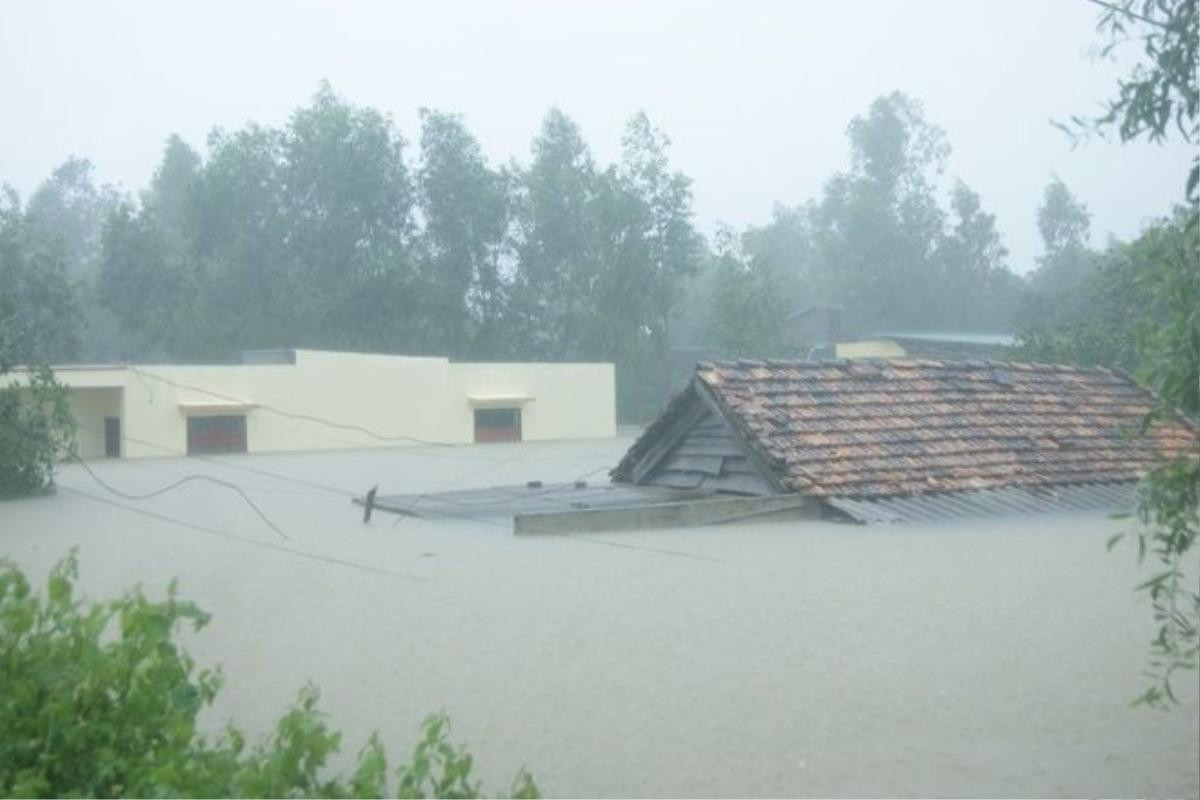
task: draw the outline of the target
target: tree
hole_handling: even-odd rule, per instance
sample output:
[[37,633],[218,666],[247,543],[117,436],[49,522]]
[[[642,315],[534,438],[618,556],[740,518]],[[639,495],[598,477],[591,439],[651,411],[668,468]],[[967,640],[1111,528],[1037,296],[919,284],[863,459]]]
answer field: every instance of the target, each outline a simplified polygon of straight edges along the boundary
[[124,201],[110,214],[104,233],[99,296],[129,334],[138,338],[142,356],[210,360],[226,358],[241,349],[296,346],[433,353],[459,357],[613,360],[618,364],[621,412],[660,400],[671,321],[683,278],[697,269],[704,246],[693,225],[690,180],[670,166],[668,137],[640,113],[626,127],[620,161],[603,168],[596,164],[576,123],[552,108],[534,139],[530,165],[492,169],[460,116],[423,109],[419,153],[411,173],[404,157],[405,142],[388,118],[369,108],[350,106],[323,83],[309,104],[296,110],[283,128],[248,125],[232,133],[213,131],[204,158],[176,136],[169,139],[152,184],[136,204]]
[[123,332],[134,339],[141,357],[206,357],[220,351],[198,327],[197,321],[209,317],[208,298],[199,290],[200,277],[190,268],[191,261],[195,210],[201,166],[200,156],[178,136],[170,136],[149,188],[142,195],[140,209],[126,200],[110,213],[103,232],[98,291],[99,301],[114,315]]
[[380,349],[403,352],[418,335],[413,319],[420,301],[414,289],[411,241],[413,234],[413,186],[403,155],[404,141],[389,119],[373,109],[353,107],[340,99],[327,84],[322,84],[309,105],[294,112],[282,135],[282,201],[289,265],[293,271],[293,299],[300,323],[294,331],[295,343],[359,350]]
[[[192,229],[203,165],[202,157],[179,136],[174,134],[168,137],[160,164],[155,172],[148,190],[143,196],[143,206],[154,218],[156,222],[174,246],[183,247],[188,240]],[[219,150],[224,137],[218,130],[209,139],[213,150]],[[258,130],[252,126],[249,130],[253,133]],[[233,200],[232,196],[222,200]]]
[[67,274],[67,259],[62,238],[40,236],[23,210],[16,192],[5,187],[0,192],[0,303],[8,309],[1,320],[6,330],[2,337],[9,345],[8,357],[15,363],[61,362],[74,358],[80,349],[79,328],[80,314],[76,297]]
[[53,490],[53,468],[57,458],[73,450],[75,431],[65,388],[56,382],[45,362],[66,360],[78,353],[78,307],[67,276],[63,239],[41,236],[33,229],[28,215],[22,212],[16,193],[7,189],[0,201],[0,497],[23,496]]
[[823,197],[813,210],[814,231],[819,267],[835,290],[834,300],[845,306],[849,324],[854,328],[895,329],[928,320],[929,305],[919,291],[930,282],[929,265],[944,218],[933,196],[933,177],[941,171],[949,149],[942,131],[926,121],[920,104],[899,92],[875,100],[865,116],[854,118],[846,129],[851,145],[851,170],[835,175],[826,185]]
[[809,210],[814,259],[810,273],[816,301],[843,304],[849,329],[868,334],[881,331],[941,327],[994,330],[1008,328],[1016,280],[1008,269],[994,217],[984,211],[980,197],[959,180],[952,188],[948,210],[937,200],[940,177],[950,149],[943,131],[926,120],[920,103],[898,92],[876,100],[865,115],[852,120],[847,130],[851,146],[851,169],[830,179],[821,200]]
[[818,200],[790,208],[777,206],[768,225],[747,229],[740,244],[755,271],[766,270],[793,310],[818,303],[842,305],[848,332],[865,335],[881,332],[945,327],[980,330],[1006,330],[1011,324],[1021,281],[1008,269],[1007,256],[993,216],[985,211],[980,197],[959,180],[951,187],[948,206],[939,199],[941,176],[949,149],[945,133],[926,119],[920,102],[898,92],[876,99],[864,115],[853,118],[846,129],[851,153],[851,168],[831,176]]
[[641,296],[649,303],[642,322],[651,329],[657,345],[667,341],[670,313],[678,298],[677,290],[680,279],[695,273],[700,250],[700,238],[693,226],[691,181],[683,173],[670,170],[668,151],[670,140],[662,131],[654,127],[644,112],[639,112],[630,121],[622,138],[622,157],[616,171],[621,186],[636,205],[637,238],[644,244],[645,252],[640,276],[644,284]]
[[600,179],[588,148],[576,123],[558,109],[549,111],[532,146],[533,158],[528,168],[521,173],[516,202],[516,266],[512,288],[512,308],[517,337],[533,356],[554,359],[581,358],[582,326],[591,309],[589,300],[599,269],[596,247],[596,204]]
[[670,167],[668,137],[640,112],[625,127],[620,161],[606,168],[597,167],[577,125],[558,109],[551,110],[533,144],[533,158],[528,168],[516,172],[513,237],[516,260],[510,286],[509,318],[517,352],[552,359],[612,360],[617,366],[618,414],[623,418],[642,418],[657,407],[667,392],[666,367],[673,312],[679,302],[683,278],[696,272],[702,253],[702,240],[694,228],[690,179]]
[[1087,278],[1092,264],[1088,243],[1090,236],[1090,214],[1085,205],[1076,199],[1065,184],[1056,177],[1046,187],[1041,205],[1037,213],[1037,226],[1043,243],[1043,253],[1038,260],[1038,268],[1031,278],[1035,289],[1045,294],[1065,296],[1079,289]]
[[277,129],[251,125],[232,133],[216,131],[209,137],[207,162],[175,136],[169,141],[154,180],[138,208],[127,205],[112,216],[104,238],[101,296],[126,329],[139,335],[147,350],[156,346],[169,356],[217,360],[245,348],[304,346],[366,350],[422,350],[422,324],[413,256],[413,188],[403,157],[403,141],[390,120],[372,109],[354,108],[323,84],[309,105],[296,110],[285,127]]
[[55,169],[51,176],[36,189],[25,206],[32,234],[44,240],[60,239],[67,277],[73,281],[94,281],[99,265],[103,225],[108,215],[121,201],[121,195],[110,186],[97,187],[92,180],[93,164],[86,159],[72,157]]
[[[1159,143],[1176,134],[1191,144],[1200,143],[1200,92],[1196,72],[1200,42],[1200,17],[1197,0],[1108,0],[1097,3],[1103,7],[1097,27],[1107,41],[1102,52],[1106,56],[1132,41],[1140,41],[1144,56],[1118,84],[1116,96],[1108,102],[1105,114],[1090,118],[1072,117],[1073,129],[1060,125],[1070,133],[1115,130],[1123,143],[1143,138]],[[1196,202],[1200,181],[1200,156],[1195,156],[1185,182],[1185,195],[1189,202]]]
[[934,280],[935,306],[942,308],[968,307],[972,319],[949,317],[957,324],[998,331],[1007,330],[1015,317],[1023,283],[1007,266],[1008,251],[997,228],[995,215],[983,211],[982,199],[963,182],[955,181],[950,200],[951,223],[949,231],[939,241],[935,258],[940,268]]
[[1088,315],[1088,308],[1084,298],[1086,286],[1096,270],[1098,257],[1088,246],[1090,234],[1090,214],[1084,204],[1077,200],[1066,185],[1055,177],[1045,188],[1042,204],[1037,211],[1037,226],[1042,239],[1042,253],[1038,258],[1038,264],[1021,299],[1017,320],[1023,339],[1030,343],[1045,340],[1057,329]]
[[[164,601],[153,601],[137,590],[107,602],[83,603],[75,597],[78,563],[74,552],[51,570],[43,596],[33,592],[23,572],[0,558],[0,682],[6,689],[0,712],[0,795],[30,797],[88,796],[93,797],[386,797],[480,797],[481,785],[472,777],[473,757],[449,741],[445,716],[428,717],[412,758],[389,775],[386,753],[374,734],[360,750],[355,771],[349,775],[330,775],[326,760],[340,749],[341,733],[330,730],[317,706],[320,692],[312,685],[301,690],[296,704],[280,718],[268,738],[248,748],[245,735],[231,724],[212,739],[199,733],[197,716],[217,698],[223,677],[219,670],[200,669],[176,639],[181,628],[204,629],[211,617],[193,603],[178,598],[173,581]],[[527,771],[520,770],[510,790],[513,797],[539,797],[538,788]]]
[[667,365],[673,313],[682,296],[682,280],[696,273],[703,244],[693,225],[691,181],[680,172],[671,170],[668,153],[670,140],[642,111],[628,122],[622,140],[621,161],[606,173],[603,187],[608,213],[601,216],[601,245],[604,267],[597,286],[596,307],[606,351],[617,363],[618,403],[624,416],[639,419],[652,415],[670,391]]
[[1106,366],[1131,372],[1139,371],[1146,348],[1157,331],[1171,323],[1178,293],[1165,291],[1164,285],[1188,257],[1189,215],[1181,206],[1169,217],[1154,221],[1131,243],[1114,242],[1105,252],[1093,254],[1095,267],[1069,299],[1069,303],[1056,320],[1048,320],[1023,328],[1017,352],[1021,358],[1040,361]]
[[38,188],[30,198],[25,210],[32,236],[42,241],[56,243],[62,254],[66,276],[76,297],[80,315],[80,347],[77,354],[88,361],[110,360],[125,355],[132,343],[119,335],[117,319],[101,305],[98,294],[98,283],[102,251],[102,234],[107,217],[125,201],[122,195],[110,186],[97,186],[92,178],[93,165],[86,159],[70,158],[57,168]]
[[[24,380],[3,380],[9,369],[6,365],[7,359],[0,351],[0,498],[27,496],[53,491],[54,485],[54,467],[59,458],[74,451],[76,428],[69,404],[67,390],[56,381],[51,370],[43,365],[32,367],[23,373]],[[0,327],[6,314],[2,299],[0,299]]]
[[717,232],[714,259],[714,322],[715,344],[722,356],[731,358],[742,357],[755,358],[787,356],[787,343],[784,338],[784,320],[789,310],[774,274],[768,270],[755,267],[752,262],[747,262],[735,233],[725,227]]
[[506,289],[501,272],[509,220],[509,201],[505,175],[488,168],[479,144],[456,114],[421,109],[420,161],[416,173],[417,194],[423,226],[420,237],[421,290],[430,325],[428,344],[437,353],[495,355],[502,344]]
[[741,234],[741,246],[751,269],[757,273],[767,275],[778,285],[789,311],[795,311],[818,302],[830,302],[836,293],[827,280],[829,276],[815,268],[816,258],[811,208],[803,206],[791,207],[776,204],[773,209],[771,222],[762,226],[750,226]]
[[[1134,531],[1140,558],[1149,551],[1159,560],[1159,572],[1142,586],[1150,595],[1157,629],[1152,646],[1152,683],[1139,699],[1149,705],[1160,705],[1176,701],[1170,682],[1178,671],[1194,672],[1200,659],[1200,592],[1185,574],[1184,561],[1193,553],[1200,530],[1200,432],[1191,451],[1152,469],[1141,483],[1137,513],[1141,525]],[[1144,423],[1150,429],[1160,420],[1182,416],[1195,426],[1200,419],[1200,233],[1195,202],[1177,212],[1174,222],[1152,230],[1141,240],[1145,262],[1141,281],[1150,302],[1137,312],[1139,361],[1137,373],[1156,394],[1156,405]]]
[[[1076,124],[1094,130],[1116,129],[1123,142],[1144,138],[1157,142],[1176,134],[1194,146],[1200,143],[1200,90],[1197,79],[1200,21],[1196,0],[1121,0],[1104,5],[1098,27],[1107,40],[1106,53],[1133,39],[1140,39],[1145,57],[1118,84],[1117,93],[1102,116],[1089,120],[1075,119]],[[1158,706],[1175,700],[1170,681],[1179,670],[1194,670],[1200,658],[1200,593],[1188,586],[1180,568],[1200,537],[1200,439],[1193,451],[1152,470],[1142,482],[1138,507],[1139,527],[1133,531],[1140,556],[1150,551],[1159,562],[1160,572],[1142,586],[1151,598],[1157,630],[1152,645],[1152,682],[1139,701]],[[1200,208],[1198,161],[1194,159],[1185,182],[1186,207],[1181,211],[1183,235],[1155,237],[1147,246],[1166,248],[1149,262],[1155,266],[1152,292],[1167,312],[1166,320],[1152,321],[1139,346],[1139,375],[1156,393],[1156,407],[1145,423],[1148,427],[1163,417],[1181,414],[1194,422],[1200,418]]]
[[299,303],[295,259],[289,251],[289,220],[286,214],[283,139],[281,131],[251,125],[232,133],[213,131],[208,140],[209,160],[203,165],[182,147],[174,157],[169,150],[147,207],[166,237],[165,241],[179,275],[178,286],[194,297],[204,298],[198,314],[186,307],[178,308],[187,324],[175,349],[187,348],[192,341],[206,348],[201,357],[219,357],[241,349],[295,346],[301,343],[297,334],[314,323],[303,318]]

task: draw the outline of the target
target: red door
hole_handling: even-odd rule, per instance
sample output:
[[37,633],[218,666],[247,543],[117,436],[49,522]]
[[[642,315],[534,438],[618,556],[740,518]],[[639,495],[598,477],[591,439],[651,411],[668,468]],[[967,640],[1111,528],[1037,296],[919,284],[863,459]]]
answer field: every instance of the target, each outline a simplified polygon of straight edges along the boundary
[[497,408],[493,409],[475,409],[475,434],[474,439],[476,443],[521,441],[521,413],[519,408]]
[[242,415],[225,415],[223,416],[190,416],[187,420],[187,450],[190,454],[247,453],[246,418]]

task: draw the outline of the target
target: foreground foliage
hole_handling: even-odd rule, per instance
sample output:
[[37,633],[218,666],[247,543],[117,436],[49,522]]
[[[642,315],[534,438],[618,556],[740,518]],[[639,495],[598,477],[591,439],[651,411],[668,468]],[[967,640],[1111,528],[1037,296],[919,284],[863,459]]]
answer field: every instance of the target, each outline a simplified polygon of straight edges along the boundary
[[50,491],[53,487],[53,467],[60,454],[71,452],[74,446],[76,426],[70,411],[66,389],[56,381],[52,372],[44,366],[29,371],[26,385],[13,380],[6,381],[0,367],[0,498],[26,496]]
[[77,344],[73,327],[76,311],[60,248],[54,240],[40,237],[9,191],[0,191],[0,498],[37,494],[52,489],[54,459],[73,449],[75,429],[65,390],[45,366],[14,374],[15,367],[73,355]]
[[[1171,679],[1180,671],[1194,671],[1200,661],[1200,592],[1196,588],[1197,575],[1185,573],[1185,565],[1200,536],[1200,437],[1191,451],[1152,470],[1141,483],[1138,509],[1139,525],[1133,533],[1141,559],[1151,552],[1162,567],[1157,575],[1140,587],[1149,593],[1156,627],[1150,666],[1151,683],[1138,702],[1160,706],[1176,702]],[[1182,415],[1195,425],[1200,419],[1200,230],[1194,205],[1178,218],[1178,240],[1152,241],[1163,246],[1148,279],[1157,305],[1166,310],[1160,319],[1145,320],[1138,336],[1141,379],[1155,391],[1158,403],[1146,422],[1148,427],[1160,419]]]
[[[173,582],[163,602],[154,602],[136,590],[110,602],[84,603],[75,597],[78,563],[73,553],[52,569],[43,596],[33,592],[24,574],[9,562],[0,562],[0,731],[0,796],[199,797],[480,797],[480,784],[472,777],[473,756],[449,742],[446,717],[429,716],[410,760],[391,771],[382,743],[373,735],[360,752],[351,775],[330,775],[326,761],[339,750],[342,735],[329,729],[317,706],[319,692],[311,685],[301,690],[296,704],[279,719],[269,737],[254,746],[232,724],[214,738],[200,734],[196,717],[215,700],[223,682],[219,670],[200,669],[175,638],[184,625],[197,632],[209,622],[209,614],[177,596]],[[538,789],[527,771],[521,770],[510,790],[514,797],[538,797]]]
[[[1176,134],[1194,146],[1200,145],[1200,89],[1197,82],[1200,17],[1197,0],[1124,0],[1106,5],[1099,25],[1113,48],[1132,40],[1140,44],[1145,58],[1118,84],[1118,91],[1102,117],[1091,122],[1099,130],[1115,128],[1123,142],[1143,138],[1158,142]],[[1133,533],[1141,557],[1152,552],[1163,569],[1139,588],[1148,592],[1157,629],[1152,646],[1150,684],[1138,702],[1160,706],[1176,701],[1171,680],[1181,670],[1195,670],[1200,660],[1200,592],[1195,591],[1195,574],[1187,577],[1182,569],[1200,536],[1200,441],[1192,451],[1152,471],[1143,482],[1138,509],[1140,525]],[[1167,312],[1161,320],[1148,320],[1139,340],[1139,370],[1143,379],[1157,393],[1158,403],[1147,422],[1178,413],[1196,423],[1200,415],[1200,156],[1194,159],[1185,181],[1186,208],[1177,215],[1178,235],[1175,246],[1153,259],[1155,295]]]

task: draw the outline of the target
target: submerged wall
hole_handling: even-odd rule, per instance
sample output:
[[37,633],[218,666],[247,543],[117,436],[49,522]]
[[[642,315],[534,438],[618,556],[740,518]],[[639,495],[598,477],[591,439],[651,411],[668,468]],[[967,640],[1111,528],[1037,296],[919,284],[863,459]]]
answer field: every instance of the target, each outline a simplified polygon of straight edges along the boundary
[[294,363],[198,366],[132,366],[119,369],[65,368],[57,370],[58,379],[72,388],[72,405],[87,430],[85,458],[104,454],[103,419],[118,409],[122,427],[122,455],[129,457],[176,455],[187,453],[187,416],[245,415],[247,448],[252,453],[437,444],[473,443],[475,407],[520,407],[523,440],[599,438],[615,436],[615,375],[612,364],[457,364],[445,359],[299,350]]

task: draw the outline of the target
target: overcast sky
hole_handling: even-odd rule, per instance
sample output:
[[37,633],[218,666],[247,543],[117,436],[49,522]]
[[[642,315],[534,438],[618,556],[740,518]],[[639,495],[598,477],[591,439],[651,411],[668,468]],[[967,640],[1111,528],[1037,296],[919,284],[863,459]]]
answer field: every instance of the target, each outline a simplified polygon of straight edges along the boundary
[[693,178],[698,222],[707,233],[720,221],[740,226],[768,221],[773,203],[796,204],[818,195],[826,178],[847,164],[846,123],[878,96],[899,89],[924,102],[928,119],[945,129],[953,149],[947,176],[963,178],[998,216],[1014,269],[1026,271],[1039,250],[1034,215],[1046,182],[1057,173],[1091,208],[1095,243],[1112,234],[1126,238],[1181,196],[1190,149],[1181,143],[1162,146],[1093,143],[1074,149],[1049,120],[1091,110],[1112,93],[1121,65],[1094,60],[1096,7],[1083,0],[844,2],[477,2],[162,2],[151,0],[78,3],[5,0],[0,25],[0,178],[26,195],[69,154],[91,158],[101,179],[135,191],[146,184],[170,132],[200,146],[211,127],[235,128],[250,120],[278,125],[327,78],[342,97],[389,112],[409,141],[416,139],[419,106],[460,111],[492,160],[524,159],[546,109],[557,104],[578,121],[601,162],[616,157],[622,126],[640,108],[673,139],[673,164]]

